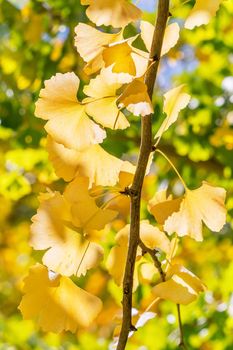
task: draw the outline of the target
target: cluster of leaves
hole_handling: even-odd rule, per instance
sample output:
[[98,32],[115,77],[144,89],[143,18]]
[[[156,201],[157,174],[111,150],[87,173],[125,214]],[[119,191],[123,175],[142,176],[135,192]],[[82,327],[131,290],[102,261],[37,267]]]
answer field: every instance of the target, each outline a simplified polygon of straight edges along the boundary
[[[89,33],[85,24],[78,24],[76,31],[76,45],[80,53],[87,62],[85,70],[88,74],[97,72],[101,67],[101,73],[82,90],[87,97],[83,98],[83,92],[79,103],[76,98],[79,83],[78,78],[72,73],[57,75],[49,81],[41,92],[36,111],[38,116],[48,120],[46,130],[50,136],[46,146],[58,176],[67,181],[73,180],[61,194],[57,192],[47,194],[40,198],[41,203],[32,227],[31,244],[34,249],[48,249],[43,258],[43,263],[57,274],[48,274],[47,269],[38,265],[32,268],[31,274],[27,277],[25,287],[26,296],[38,290],[38,284],[44,286],[39,295],[34,295],[29,303],[38,306],[30,311],[39,317],[38,321],[44,329],[58,331],[65,329],[75,330],[79,327],[88,326],[100,309],[100,301],[75,285],[64,276],[75,275],[79,277],[92,267],[98,264],[103,254],[103,249],[99,245],[107,231],[111,229],[109,224],[102,233],[98,231],[117,214],[113,210],[122,212],[122,203],[128,200],[118,193],[131,184],[134,167],[128,163],[110,155],[99,145],[105,136],[105,131],[102,127],[116,129],[123,129],[129,125],[123,106],[135,115],[146,115],[153,107],[148,99],[142,77],[147,64],[148,56],[147,52],[133,46],[132,38],[122,38],[122,31],[116,34],[107,34],[105,41],[114,35],[116,39],[101,42],[95,57],[87,58],[84,48],[90,49],[88,34],[97,36],[94,42],[98,42],[97,38],[102,37],[92,26]],[[220,229],[224,220],[221,205],[216,204],[218,215],[214,216],[216,222],[209,218],[209,205],[216,202],[209,200],[209,193],[215,198],[220,196],[223,203],[224,192],[217,188],[215,193],[213,188],[206,183],[200,189],[193,191],[187,190],[185,196],[175,202],[164,193],[157,194],[149,203],[150,210],[159,224],[159,228],[146,222],[141,223],[141,240],[150,249],[160,248],[161,252],[161,260],[169,261],[169,253],[172,245],[161,230],[171,233],[175,231],[181,236],[187,233],[200,240],[202,231],[200,225],[202,219],[213,230]],[[166,271],[168,288],[161,283],[151,261],[138,251],[138,268],[139,276],[135,276],[135,290],[142,278],[152,285],[157,284],[153,291],[153,295],[179,302],[189,302],[197,295],[202,285],[196,286],[196,280],[190,280],[189,273],[175,264],[170,271]],[[116,246],[112,249],[105,265],[117,284],[121,285],[128,237],[128,226],[119,231],[116,237]],[[164,111],[168,118],[157,133],[157,140],[171,123],[177,119],[178,114],[173,115],[175,107],[172,99],[179,101],[178,108],[188,103],[182,95],[183,85],[176,90],[171,90],[165,96]],[[195,225],[188,222],[186,228],[180,224],[174,231],[173,224],[178,222],[177,217],[182,217],[183,221],[193,212],[193,206],[199,209],[194,213]],[[77,307],[71,315],[62,301],[68,291],[75,295],[71,298]],[[141,22],[141,36],[147,49],[150,45],[149,32],[150,24]],[[174,287],[179,297],[179,288],[184,288],[186,299],[175,299]],[[34,300],[50,300],[52,311]],[[88,315],[87,320],[77,317],[80,313],[80,305],[87,308],[83,313]],[[88,17],[97,11],[90,2]],[[166,210],[167,216],[158,219],[161,209]],[[43,308],[52,317],[45,320],[42,312]],[[119,197],[109,201],[109,195],[116,192]],[[68,131],[65,121],[62,125],[62,117],[70,120]],[[69,251],[70,257],[68,263],[63,254]],[[73,279],[79,286],[83,284],[82,279]],[[88,245],[88,249],[85,261],[82,257]],[[178,26],[173,23],[172,34],[177,35],[173,30]],[[117,229],[119,218],[112,225]],[[203,203],[203,209],[199,205],[200,195]],[[207,195],[207,202],[203,201],[203,193]],[[157,233],[163,238],[161,243],[157,237]],[[129,59],[122,61],[119,54]],[[168,290],[174,291],[169,295],[165,295]],[[113,188],[98,188],[99,185]],[[52,297],[56,289],[57,298]],[[146,34],[143,39],[143,27]],[[128,219],[124,212],[124,220]],[[64,315],[69,316],[64,321]],[[169,110],[169,101],[172,106]],[[30,313],[25,317],[31,317]],[[58,317],[60,322],[56,324]],[[142,70],[137,72],[138,67]]]

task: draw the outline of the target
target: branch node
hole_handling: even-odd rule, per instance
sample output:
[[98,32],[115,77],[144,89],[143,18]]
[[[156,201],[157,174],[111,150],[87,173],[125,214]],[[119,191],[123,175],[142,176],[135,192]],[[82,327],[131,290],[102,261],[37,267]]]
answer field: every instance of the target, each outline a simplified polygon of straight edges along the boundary
[[151,150],[153,152],[155,152],[157,148],[155,145],[152,145]]
[[138,195],[138,191],[133,189],[129,187],[126,187],[124,190],[119,192],[121,194],[132,197],[137,197]]
[[130,331],[133,331],[134,332],[138,330],[135,326],[131,324],[130,327]]
[[159,62],[160,59],[156,53],[152,58],[153,60],[153,62]]

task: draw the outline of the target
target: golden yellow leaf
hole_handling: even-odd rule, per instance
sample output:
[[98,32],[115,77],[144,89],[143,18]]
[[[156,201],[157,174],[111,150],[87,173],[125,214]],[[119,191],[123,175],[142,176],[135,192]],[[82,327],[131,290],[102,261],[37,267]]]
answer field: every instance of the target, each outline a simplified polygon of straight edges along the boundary
[[157,297],[164,299],[169,300],[177,304],[182,304],[186,305],[190,303],[196,299],[199,293],[205,290],[205,286],[198,277],[184,267],[180,265],[171,265],[171,266],[166,276],[166,281],[158,284],[153,289],[153,294]]
[[125,0],[117,0],[119,1],[111,0],[81,0],[81,5],[90,5],[87,9],[86,13],[90,20],[98,26],[105,25],[111,25],[116,28],[125,26],[129,23],[138,20],[141,16],[141,11],[134,5]]
[[223,0],[196,0],[195,4],[190,13],[184,25],[184,27],[188,29],[192,29],[197,26],[200,26],[204,24],[208,24],[212,17],[214,17],[220,6]]
[[115,238],[116,246],[114,246],[111,250],[109,255],[107,259],[106,266],[109,272],[118,286],[122,285],[124,273],[126,262],[128,248],[129,232],[129,225],[126,225],[125,227],[118,232]]
[[182,198],[172,199],[172,197],[170,194],[167,199],[166,193],[167,191],[166,189],[155,193],[154,197],[150,200],[148,204],[148,208],[149,212],[153,215],[158,223],[163,225],[166,219],[174,212],[178,211],[180,207],[180,204],[182,200]]
[[164,230],[169,234],[176,232],[178,236],[183,236],[188,235],[198,241],[202,241],[202,220],[210,230],[217,232],[221,230],[226,220],[226,210],[224,204],[226,193],[225,189],[212,186],[206,182],[203,182],[200,188],[193,190],[186,189],[186,192],[181,202],[179,210],[170,215],[164,223]]
[[[50,198],[44,198],[41,203],[36,215],[32,219],[33,223],[31,227],[31,239],[30,241],[33,248],[37,250],[47,250],[43,257],[43,262],[49,269],[66,276],[76,275],[78,276],[86,274],[87,270],[97,265],[103,255],[103,249],[97,244],[90,242],[84,238],[84,236],[71,228],[69,224],[72,218],[70,212],[69,204],[61,194],[57,192],[53,194],[50,194]],[[85,223],[83,223],[83,229],[86,229]],[[102,220],[101,224],[105,225]],[[98,211],[98,206],[96,210]]]
[[150,224],[148,220],[144,220],[140,222],[140,237],[143,243],[149,248],[153,250],[154,249],[160,249],[166,253],[170,252],[170,241],[167,237],[164,232],[161,231],[156,227]]
[[136,116],[145,116],[150,114],[153,113],[153,107],[149,96],[147,92],[147,87],[145,83],[140,79],[134,79],[131,83],[127,85],[123,92],[118,99],[118,101],[121,105],[125,107]]
[[49,331],[59,333],[63,331],[70,331],[75,333],[79,327],[86,327],[90,326],[101,310],[102,306],[101,300],[95,296],[88,293],[74,284],[69,278],[54,274],[52,275],[48,272],[47,268],[40,264],[36,264],[30,268],[29,276],[25,277],[23,291],[24,295],[19,306],[19,308],[23,315],[24,319],[36,319],[39,325],[44,331],[49,332]]
[[83,23],[79,23],[75,28],[75,34],[76,32],[75,41],[75,45],[80,55],[87,64],[84,69],[87,74],[92,74],[100,70],[104,65],[102,54],[104,50],[110,43],[116,42],[122,40],[122,32],[117,33],[113,34],[105,33],[94,28],[93,27]]
[[62,145],[55,142],[49,137],[47,147],[49,153],[49,157],[52,162],[58,176],[64,178],[67,182],[78,176],[85,176],[89,178],[89,183],[90,187],[92,184],[104,186],[114,186],[118,181],[120,171],[127,167],[134,168],[133,165],[126,161],[123,161],[105,151],[101,146],[97,145],[92,146],[85,150],[85,152],[78,152],[78,151],[66,148]]
[[[164,37],[163,44],[161,52],[161,56],[165,55],[171,48],[175,46],[179,38],[179,34],[180,30],[179,25],[176,23],[171,23],[166,27]],[[148,51],[149,52],[150,52],[153,36],[154,31],[155,27],[150,23],[146,21],[141,21],[140,27],[142,40],[143,40]]]
[[158,131],[155,136],[155,138],[157,138],[161,137],[164,132],[177,120],[179,112],[187,106],[191,98],[192,97],[188,94],[184,92],[185,85],[181,85],[168,91],[164,96],[164,103],[163,110],[165,114],[166,112],[167,117],[166,117]]
[[[133,59],[131,53],[132,55],[132,48],[129,42],[123,41],[125,42],[119,43],[114,43],[103,51],[103,58],[106,67],[112,66],[112,71],[115,73],[127,73],[133,76],[137,75],[136,74],[136,67]],[[134,36],[131,40],[131,42],[134,38]]]
[[117,90],[123,85],[118,80],[117,75],[112,75],[111,69],[107,68],[102,70],[100,74],[95,78],[90,81],[89,85],[84,87],[84,92],[88,97],[82,102],[86,103],[86,113],[93,117],[95,121],[106,127],[113,129],[125,129],[130,125],[123,113],[119,109],[117,105]]
[[47,140],[47,144],[46,147],[49,155],[49,159],[52,163],[54,168],[57,175],[57,176],[63,178],[66,182],[70,181],[74,178],[78,168],[79,156],[80,152],[76,150],[67,148],[65,147],[61,144],[55,142],[52,137],[48,136]]
[[82,228],[86,233],[90,230],[100,230],[104,228],[106,224],[110,222],[117,216],[117,212],[112,210],[106,209],[102,209],[97,206],[94,198],[89,195],[88,187],[89,185],[89,179],[86,177],[77,177],[67,186],[65,191],[64,196],[69,203],[71,203],[72,221],[75,226]]
[[[125,225],[117,234],[115,238],[116,244],[111,250],[107,262],[107,267],[114,280],[118,285],[122,284],[125,267],[127,255],[128,245],[129,239],[130,225]],[[157,228],[149,224],[149,221],[145,220],[140,222],[140,237],[142,241],[148,248],[152,249],[156,249],[158,248],[166,252],[170,251],[170,242],[166,235]],[[135,287],[138,279],[138,275],[135,269]],[[139,259],[141,256],[141,250],[139,247],[137,254]]]
[[49,121],[45,125],[46,131],[53,137],[55,141],[62,144],[66,147],[81,150],[93,144],[101,143],[106,136],[105,131],[101,129],[99,125],[95,124],[85,113],[85,106],[81,105],[77,98],[77,94],[79,86],[79,78],[73,73],[62,74],[58,73],[49,80],[45,81],[45,88],[41,90],[39,98],[36,104],[36,108],[35,112],[36,116]]

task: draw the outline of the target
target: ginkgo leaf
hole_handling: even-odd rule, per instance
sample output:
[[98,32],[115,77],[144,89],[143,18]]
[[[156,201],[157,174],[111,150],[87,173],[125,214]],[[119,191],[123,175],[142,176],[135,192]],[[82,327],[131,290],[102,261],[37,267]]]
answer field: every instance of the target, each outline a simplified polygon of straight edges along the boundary
[[75,34],[76,32],[75,41],[75,45],[80,55],[87,64],[84,69],[87,74],[92,74],[100,70],[104,65],[104,61],[102,55],[103,51],[109,44],[117,41],[121,41],[123,39],[122,32],[111,34],[100,31],[96,29],[89,25],[83,23],[79,23],[75,28]]
[[[137,75],[136,74],[136,69],[134,61],[131,54],[132,54],[132,48],[129,42],[130,41],[125,41],[126,42],[112,44],[108,48],[104,49],[103,54],[103,58],[106,67],[112,66],[112,72],[117,73],[127,73],[133,76]],[[130,40],[132,41],[137,37],[134,37]]]
[[138,20],[141,16],[141,11],[134,5],[125,0],[117,0],[119,1],[111,0],[81,0],[81,5],[90,5],[87,9],[86,13],[90,20],[96,24],[97,26],[106,25],[106,26],[111,25],[116,28],[125,26],[129,23]]
[[136,116],[145,116],[150,114],[153,113],[153,108],[151,100],[147,92],[147,87],[145,83],[140,79],[134,79],[131,83],[127,85],[123,92],[120,96],[118,100],[119,103],[125,107]]
[[68,181],[72,180],[75,176],[85,176],[89,178],[89,187],[93,184],[104,186],[114,186],[118,182],[120,170],[124,170],[124,167],[131,168],[133,173],[135,168],[132,164],[126,161],[123,161],[105,151],[103,148],[98,145],[92,146],[85,150],[85,152],[78,152],[78,151],[66,148],[62,145],[54,142],[50,137],[48,140],[47,148],[49,153],[49,157],[56,171],[57,175]]
[[193,190],[186,189],[186,192],[180,204],[179,210],[175,212],[168,217],[164,224],[164,229],[169,235],[175,232],[180,236],[188,235],[198,241],[202,241],[202,220],[210,230],[217,232],[221,230],[226,220],[226,210],[224,204],[226,193],[225,189],[212,186],[206,182],[203,182],[200,188]]
[[99,75],[95,78],[90,81],[89,85],[84,87],[84,92],[89,98],[84,99],[83,103],[86,103],[86,112],[97,122],[104,126],[113,129],[125,129],[130,125],[123,113],[119,109],[117,105],[117,91],[122,85],[122,83],[119,83],[116,76],[114,77],[110,68],[106,69],[103,69]]
[[188,29],[192,29],[197,26],[200,26],[204,24],[208,24],[212,17],[214,17],[220,6],[223,0],[196,0],[195,4],[185,22],[184,27]]
[[166,253],[170,252],[170,241],[167,237],[164,232],[161,231],[156,227],[150,224],[148,220],[144,220],[140,222],[140,237],[145,246],[153,250],[154,249],[160,249]]
[[154,197],[150,200],[148,204],[148,208],[149,212],[153,215],[158,223],[163,225],[166,219],[174,212],[178,211],[180,207],[180,204],[182,200],[182,198],[172,199],[172,197],[170,194],[167,198],[166,194],[167,190],[166,189],[155,193]]
[[[125,267],[127,255],[130,229],[130,225],[127,225],[119,231],[115,237],[116,245],[112,248],[107,261],[107,267],[114,280],[118,285],[122,284]],[[170,251],[169,250],[170,242],[164,233],[155,227],[149,224],[149,221],[145,220],[140,222],[140,237],[142,241],[148,248],[152,249],[156,249],[158,248],[166,252]],[[138,249],[137,255],[140,259],[141,256],[141,249]]]
[[177,120],[179,112],[187,106],[191,98],[192,97],[188,94],[184,92],[185,85],[181,85],[177,87],[170,90],[166,93],[165,92],[164,99],[165,99],[163,109],[164,113],[166,113],[166,117],[155,136],[155,138],[157,138],[161,137],[164,132]]
[[157,297],[164,299],[169,300],[177,304],[182,304],[186,305],[194,301],[197,297],[199,293],[205,290],[205,287],[201,280],[191,272],[182,266],[180,265],[172,265],[169,270],[166,276],[166,281],[158,284],[153,289],[153,294]]
[[19,306],[19,308],[23,315],[24,319],[36,319],[43,331],[59,333],[63,331],[70,331],[74,333],[81,327],[89,327],[102,309],[102,303],[100,299],[75,285],[69,278],[54,274],[53,276],[50,276],[49,271],[43,265],[37,264],[30,268],[29,276],[25,277],[23,291],[24,295]]
[[35,112],[36,116],[48,120],[45,126],[46,131],[53,137],[56,142],[61,143],[66,147],[81,150],[93,144],[101,143],[106,136],[105,131],[101,129],[101,127],[93,122],[85,113],[85,106],[81,105],[77,98],[77,93],[79,86],[79,78],[73,73],[62,74],[58,73],[49,80],[45,81],[45,88],[41,90],[39,98],[36,104],[36,108]]
[[118,232],[115,238],[116,246],[114,246],[111,250],[106,263],[106,266],[109,272],[118,286],[122,285],[125,268],[127,255],[128,248],[129,232],[129,225],[128,225]]
[[[179,25],[176,23],[171,23],[166,27],[164,35],[163,45],[161,51],[161,56],[165,55],[171,48],[175,46],[179,38],[179,34],[180,30]],[[143,40],[148,51],[149,52],[150,52],[152,43],[153,36],[155,28],[150,22],[145,21],[141,21],[140,27],[142,40]]]
[[82,228],[87,232],[90,230],[100,230],[105,227],[105,225],[113,220],[117,216],[117,212],[112,210],[106,209],[102,209],[97,206],[94,198],[89,195],[88,186],[89,188],[89,179],[86,177],[78,177],[70,183],[65,189],[64,196],[71,205],[72,221],[76,227]]
[[[103,256],[103,249],[97,244],[90,242],[83,237],[83,235],[69,227],[69,223],[72,219],[69,210],[69,204],[61,194],[56,192],[49,198],[43,200],[39,207],[36,215],[32,218],[31,235],[30,243],[35,250],[47,250],[43,257],[43,263],[50,269],[60,274],[68,276],[75,275],[79,276],[83,274],[85,275],[88,269],[95,267]],[[102,227],[106,224],[102,222],[100,226]],[[82,226],[85,230],[85,225]]]

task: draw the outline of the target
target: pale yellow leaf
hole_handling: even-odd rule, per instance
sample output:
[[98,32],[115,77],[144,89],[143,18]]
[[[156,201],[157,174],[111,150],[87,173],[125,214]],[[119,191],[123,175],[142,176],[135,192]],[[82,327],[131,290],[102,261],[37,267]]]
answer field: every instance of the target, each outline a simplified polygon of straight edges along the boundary
[[166,281],[158,284],[153,289],[153,294],[157,297],[164,299],[169,300],[177,304],[182,304],[186,305],[190,303],[196,299],[199,293],[205,290],[205,287],[201,280],[188,270],[180,265],[172,265],[166,277]]
[[19,306],[19,308],[23,315],[24,319],[36,319],[39,326],[46,332],[54,332],[59,333],[63,331],[70,331],[74,333],[81,327],[89,327],[102,309],[102,303],[100,299],[75,285],[69,278],[60,276],[58,275],[50,276],[47,268],[40,264],[36,264],[30,268],[29,276],[25,277],[23,291],[24,295]]
[[96,29],[93,27],[83,23],[79,23],[75,28],[75,34],[76,32],[75,41],[75,45],[80,55],[87,64],[88,65],[84,68],[87,74],[92,74],[100,70],[104,66],[104,62],[102,56],[103,50],[111,43],[122,40],[122,32],[117,33],[113,34],[105,33]]
[[166,112],[166,117],[155,136],[155,138],[157,138],[161,137],[164,132],[177,120],[179,112],[187,106],[191,98],[192,97],[188,94],[184,92],[185,85],[181,85],[168,91],[164,96],[164,103],[163,110],[165,114]]
[[97,26],[106,25],[106,26],[111,25],[116,28],[125,26],[129,23],[138,20],[141,16],[141,11],[134,5],[125,0],[117,0],[119,1],[111,0],[82,0],[80,4],[87,5],[91,5],[87,9],[86,13],[90,20],[96,24]]
[[123,161],[105,151],[103,148],[98,145],[92,146],[87,149],[83,152],[78,152],[78,151],[66,148],[62,145],[54,142],[50,137],[48,140],[47,148],[49,153],[49,157],[53,164],[57,175],[68,181],[72,180],[75,176],[85,176],[89,178],[89,187],[93,184],[104,186],[114,186],[118,182],[120,170],[124,170],[125,166],[133,168],[132,164],[126,161]]
[[82,106],[77,99],[77,94],[79,86],[79,78],[73,73],[62,74],[58,73],[49,80],[45,81],[45,88],[41,90],[39,98],[36,104],[36,108],[35,112],[36,116],[48,120],[47,124],[45,126],[46,131],[53,137],[56,142],[60,143],[69,148],[73,148],[79,150],[83,149],[93,144],[101,143],[106,136],[105,131],[101,129],[99,125],[95,124],[85,113],[85,106]]
[[124,115],[119,109],[117,106],[116,101],[117,103],[117,97],[105,97],[87,104],[86,109],[87,114],[91,116],[94,120],[103,126],[106,127],[113,129],[124,129],[130,126],[129,122],[128,121]]
[[150,97],[149,96],[147,92],[147,87],[145,83],[140,79],[134,79],[131,83],[127,85],[123,92],[118,99],[118,101],[121,105],[125,107],[136,116],[145,116],[150,114],[153,113],[153,108]]
[[149,248],[153,250],[158,248],[167,253],[170,251],[170,241],[167,237],[164,232],[161,231],[156,227],[150,224],[148,220],[144,220],[140,222],[140,237],[143,243]]
[[195,4],[190,13],[184,25],[184,27],[188,29],[192,29],[197,26],[200,26],[204,24],[208,24],[212,17],[214,17],[220,6],[223,0],[196,0]]
[[[50,195],[50,198],[44,197],[36,214],[32,219],[31,236],[30,242],[33,248],[37,250],[48,250],[43,257],[43,262],[49,269],[66,276],[86,274],[87,270],[97,265],[103,255],[103,249],[98,245],[87,240],[75,230],[69,227],[69,223],[72,219],[70,212],[71,209],[68,202],[65,199],[59,192]],[[106,224],[102,221],[100,226],[101,228]],[[96,211],[98,211],[99,207],[96,207]],[[84,231],[86,227],[83,224]]]
[[166,189],[155,193],[154,197],[150,200],[148,204],[148,208],[149,212],[153,215],[158,223],[163,225],[166,219],[174,212],[178,211],[180,207],[180,204],[182,200],[182,198],[172,199],[172,197],[170,194],[167,199],[166,193],[167,191]]
[[119,109],[117,105],[117,90],[123,85],[118,80],[117,75],[112,74],[111,69],[107,68],[102,70],[98,76],[90,81],[89,85],[84,87],[84,92],[88,97],[83,101],[86,105],[86,112],[97,122],[105,127],[108,127],[112,129],[125,129],[130,125],[123,113]]
[[[129,239],[130,225],[127,225],[119,231],[115,237],[116,245],[112,248],[107,261],[107,267],[110,273],[113,277],[115,281],[118,285],[122,284],[126,262],[127,254]],[[160,249],[166,252],[168,252],[170,248],[170,242],[164,233],[155,227],[149,224],[149,221],[145,220],[140,222],[140,237],[143,243],[151,249]],[[141,259],[141,250],[139,247],[137,254],[138,258]],[[134,279],[139,278],[135,271]]]
[[[165,30],[163,44],[161,52],[161,56],[165,55],[171,48],[175,46],[179,38],[179,34],[180,30],[179,25],[176,23],[172,23],[167,26]],[[155,27],[150,23],[146,21],[141,21],[140,27],[142,40],[143,40],[148,51],[149,53],[150,51]]]
[[226,221],[226,210],[224,204],[226,192],[223,188],[212,186],[206,182],[203,182],[201,187],[195,190],[189,190],[187,189],[180,205],[179,211],[175,212],[169,217],[166,220],[164,224],[164,229],[169,235],[175,232],[180,236],[188,235],[198,241],[202,241],[202,220],[210,230],[217,232],[221,230]]
[[89,185],[89,179],[86,177],[77,177],[65,188],[64,196],[71,205],[72,221],[76,227],[81,227],[86,233],[90,230],[100,230],[104,228],[106,224],[110,222],[117,216],[117,212],[112,210],[106,209],[102,209],[97,206],[94,198],[89,195],[88,187]]
[[[121,229],[117,234],[115,238],[116,245],[112,248],[108,257],[106,264],[106,266],[109,272],[113,278],[116,284],[120,286],[122,285],[127,257],[128,246],[129,240],[129,233],[130,225],[127,225]],[[135,267],[134,276],[133,289],[135,290],[137,288],[138,284],[138,277],[137,270]]]

